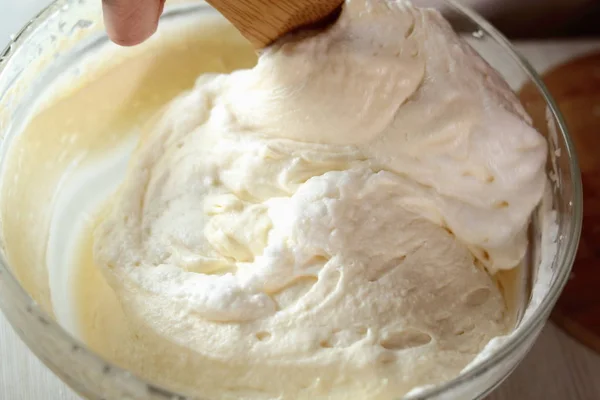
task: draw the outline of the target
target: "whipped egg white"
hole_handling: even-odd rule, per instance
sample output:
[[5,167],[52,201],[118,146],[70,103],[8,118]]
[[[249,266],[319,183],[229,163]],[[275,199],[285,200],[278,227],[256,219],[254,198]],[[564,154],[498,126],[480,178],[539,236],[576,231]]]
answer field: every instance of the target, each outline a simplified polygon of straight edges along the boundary
[[163,380],[165,384],[214,398],[283,399],[341,398],[394,399],[417,386],[435,384],[455,377],[495,337],[505,335],[512,328],[506,305],[495,279],[496,272],[517,267],[526,253],[528,220],[545,191],[546,144],[505,82],[452,29],[437,11],[413,7],[409,2],[389,0],[348,0],[338,21],[326,30],[287,37],[264,51],[254,68],[223,74],[204,74],[191,90],[174,99],[147,127],[132,157],[124,182],[109,202],[94,238],[94,258],[123,309],[129,329],[144,351],[162,361],[131,368]]

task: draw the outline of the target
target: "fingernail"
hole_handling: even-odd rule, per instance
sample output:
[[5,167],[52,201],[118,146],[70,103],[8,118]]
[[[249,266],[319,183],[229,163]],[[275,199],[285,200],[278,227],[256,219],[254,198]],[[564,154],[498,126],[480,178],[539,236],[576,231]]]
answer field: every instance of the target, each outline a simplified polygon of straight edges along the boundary
[[150,37],[156,31],[159,17],[164,3],[162,0],[103,0],[103,8],[105,24],[108,35],[112,41],[119,45],[126,46],[133,46],[141,43]]

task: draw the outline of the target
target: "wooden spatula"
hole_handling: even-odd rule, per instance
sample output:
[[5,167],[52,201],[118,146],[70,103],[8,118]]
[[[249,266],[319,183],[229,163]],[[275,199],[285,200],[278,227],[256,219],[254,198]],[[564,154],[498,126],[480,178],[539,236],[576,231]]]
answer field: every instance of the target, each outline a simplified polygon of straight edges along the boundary
[[264,48],[286,34],[304,27],[323,25],[333,21],[339,14],[343,0],[207,0],[207,2],[219,11],[258,49]]

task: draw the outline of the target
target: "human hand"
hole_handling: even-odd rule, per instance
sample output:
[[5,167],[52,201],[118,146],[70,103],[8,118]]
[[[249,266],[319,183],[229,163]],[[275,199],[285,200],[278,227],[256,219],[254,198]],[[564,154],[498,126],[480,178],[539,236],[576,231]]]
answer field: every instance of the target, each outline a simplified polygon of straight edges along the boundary
[[142,43],[147,39],[156,31],[158,24],[158,20],[164,9],[165,0],[102,0],[105,24],[108,35],[114,43],[124,46],[133,46]]

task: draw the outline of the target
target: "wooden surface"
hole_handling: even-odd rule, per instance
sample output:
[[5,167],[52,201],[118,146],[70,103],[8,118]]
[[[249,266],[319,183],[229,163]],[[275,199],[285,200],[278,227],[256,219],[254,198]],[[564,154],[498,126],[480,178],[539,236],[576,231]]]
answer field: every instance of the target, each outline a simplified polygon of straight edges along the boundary
[[280,37],[301,27],[329,22],[336,17],[343,0],[205,0],[219,11],[258,49],[266,47]]
[[[584,218],[581,242],[571,277],[553,313],[553,320],[575,338],[600,354],[600,51],[596,51],[553,68],[545,73],[543,78],[564,116],[579,157],[584,191]],[[534,87],[528,86],[521,91],[521,98],[531,116],[535,119],[545,120],[545,105],[536,94]]]
[[[549,323],[530,354],[511,376],[488,400],[600,400],[600,356],[582,346],[553,325]],[[0,400],[79,400],[77,396],[46,369],[18,338],[0,312]],[[588,42],[538,43],[521,43],[516,46],[532,63],[539,70],[546,70],[576,56],[587,53],[594,49],[600,49],[600,42],[592,41]]]

